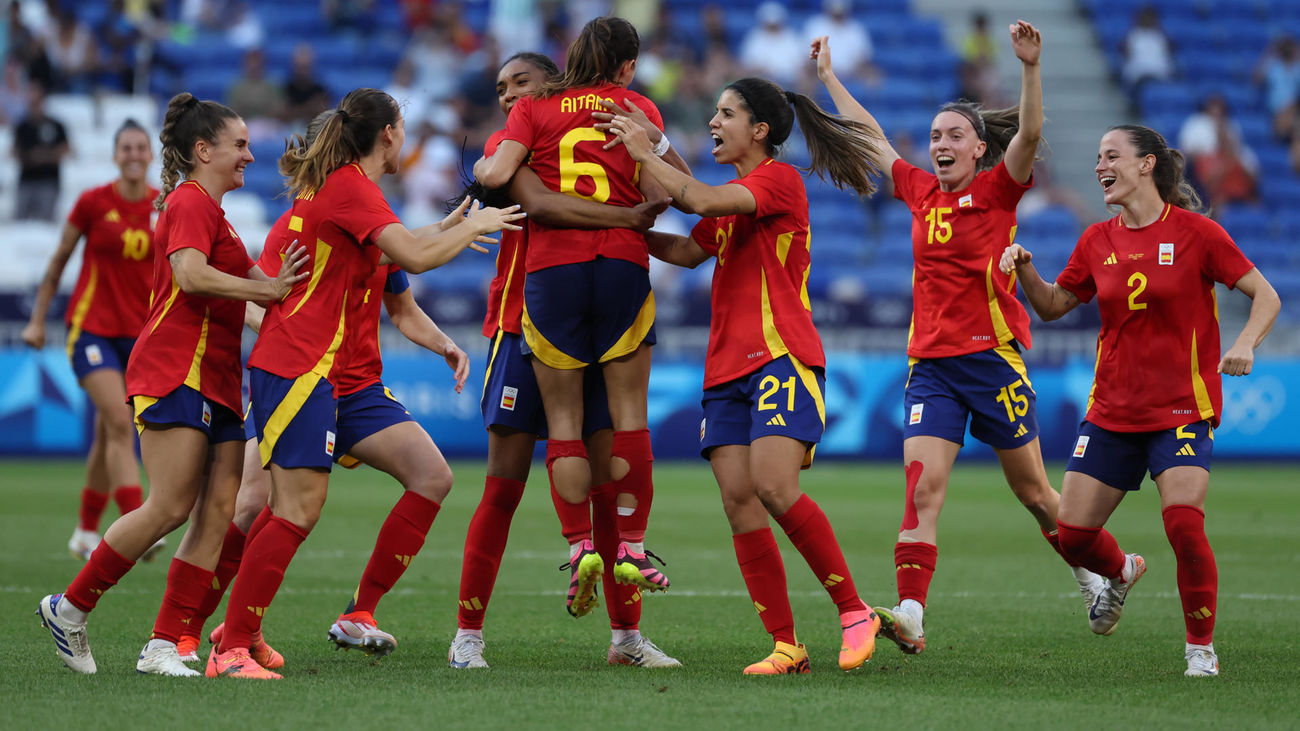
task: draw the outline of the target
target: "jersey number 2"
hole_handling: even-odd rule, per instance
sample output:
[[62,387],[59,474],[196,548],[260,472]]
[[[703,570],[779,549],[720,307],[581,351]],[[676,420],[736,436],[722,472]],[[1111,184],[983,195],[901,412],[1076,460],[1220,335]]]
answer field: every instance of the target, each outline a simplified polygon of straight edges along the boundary
[[[581,127],[569,131],[560,139],[559,150],[560,192],[603,203],[610,198],[610,187],[606,170],[597,162],[577,162],[574,157],[575,147],[582,142],[605,142],[605,134],[591,127]],[[576,192],[578,178],[590,178],[595,190],[590,196]]]
[[1145,275],[1140,272],[1134,272],[1127,281],[1127,285],[1133,288],[1128,297],[1128,303],[1129,309],[1134,311],[1147,309],[1147,303],[1137,301],[1137,297],[1143,293],[1147,285],[1147,279]]

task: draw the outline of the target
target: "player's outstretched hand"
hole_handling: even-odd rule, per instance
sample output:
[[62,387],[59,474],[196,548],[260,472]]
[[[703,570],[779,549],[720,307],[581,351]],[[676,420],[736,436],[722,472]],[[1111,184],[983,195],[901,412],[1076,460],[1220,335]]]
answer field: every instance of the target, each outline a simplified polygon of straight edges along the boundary
[[445,231],[453,227],[462,221],[472,201],[471,196],[466,196],[457,206],[454,210],[447,214],[439,223],[439,231]]
[[[518,204],[505,208],[483,207],[481,202],[473,201],[465,218],[469,222],[478,230],[478,235],[474,241],[485,242],[484,236],[503,230],[522,231],[521,225],[517,225],[512,222],[525,218],[526,213],[522,212]],[[481,253],[488,253],[488,250],[472,242],[468,247]],[[488,238],[486,242],[497,243]]]
[[819,80],[824,82],[833,77],[834,75],[831,63],[831,55],[829,47],[829,36],[822,36],[813,40],[811,44],[810,58],[816,61],[816,69]]
[[606,145],[607,149],[615,144],[621,143],[625,146],[630,157],[634,160],[641,162],[653,156],[653,145],[645,129],[635,122],[631,117],[620,114],[613,117],[609,125],[609,132],[616,135],[616,140]]
[[284,259],[277,275],[271,283],[275,294],[275,301],[283,300],[288,294],[294,285],[310,277],[310,270],[304,268],[309,256],[306,248],[295,239],[285,252]]
[[1237,342],[1224,354],[1217,368],[1219,374],[1231,376],[1242,376],[1247,375],[1251,372],[1253,365],[1253,348]]
[[1033,254],[1019,244],[1012,244],[1004,250],[1000,260],[999,267],[1004,273],[1009,274],[1013,272],[1017,266],[1032,262]]
[[461,393],[470,373],[470,360],[466,353],[453,342],[449,340],[447,348],[443,354],[445,360],[449,368],[453,370],[455,381],[455,393]]
[[654,224],[658,216],[664,212],[672,204],[672,199],[667,197],[654,201],[645,201],[632,208],[633,212],[638,218],[637,224],[634,228],[639,231],[648,231]]
[[1038,64],[1042,48],[1042,39],[1041,32],[1028,22],[1019,19],[1015,24],[1009,25],[1009,30],[1015,55],[1025,64],[1033,65]]
[[29,322],[23,329],[21,333],[21,337],[24,343],[33,348],[38,350],[44,347],[46,340],[46,330],[44,322]]
[[[663,133],[649,120],[647,115],[630,99],[625,99],[626,108],[620,107],[610,100],[602,100],[601,104],[607,110],[592,112],[592,117],[603,121],[593,125],[596,129],[609,134],[613,134],[611,127],[614,119],[618,116],[623,116],[629,119],[644,130],[652,145],[659,143]],[[616,137],[604,145],[604,150],[609,150],[623,143],[620,138]]]

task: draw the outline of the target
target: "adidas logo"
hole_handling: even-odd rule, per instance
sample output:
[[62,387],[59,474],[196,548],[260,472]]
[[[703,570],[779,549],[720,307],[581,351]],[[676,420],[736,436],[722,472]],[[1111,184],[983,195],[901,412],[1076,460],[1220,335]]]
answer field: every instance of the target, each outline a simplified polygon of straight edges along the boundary
[[1012,437],[1019,438],[1025,436],[1028,432],[1027,427],[1022,423]]
[[188,626],[191,622],[192,618],[185,618],[180,620],[182,624],[183,624]]
[[104,220],[111,223],[117,223],[121,221],[121,216],[119,212],[115,209],[111,210],[105,215]]
[[896,571],[899,570],[908,569],[923,570],[922,566],[918,564],[897,564],[896,567]]
[[1177,455],[1182,456],[1197,456],[1190,444],[1184,444],[1176,453]]
[[767,421],[767,426],[787,426],[786,422],[781,414],[778,414]]
[[628,600],[624,602],[625,606],[630,606],[642,600],[642,593],[638,588],[634,593]]
[[480,611],[484,608],[478,597],[472,597],[471,599],[465,600],[461,600],[459,603],[463,608],[474,611]]
[[403,555],[395,554],[394,556],[397,561],[402,563],[405,567],[409,567],[409,565],[414,556],[410,555]]
[[758,613],[762,614],[762,612],[766,611],[766,607],[755,600],[753,603]]
[[1104,265],[1110,265],[1117,264],[1117,256],[1113,251],[1103,262]]
[[830,588],[842,582],[845,578],[833,573],[828,576],[828,578],[822,582],[825,588]]
[[254,614],[259,617],[263,617],[266,610],[266,607],[247,606],[246,609]]
[[1187,613],[1187,616],[1196,620],[1204,620],[1213,616],[1213,612],[1206,607],[1203,607],[1196,611]]

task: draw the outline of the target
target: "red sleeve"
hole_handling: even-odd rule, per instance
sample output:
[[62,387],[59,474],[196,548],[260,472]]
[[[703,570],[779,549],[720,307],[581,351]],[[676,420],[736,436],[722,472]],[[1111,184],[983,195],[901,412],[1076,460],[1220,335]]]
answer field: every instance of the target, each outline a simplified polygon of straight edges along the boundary
[[985,175],[980,176],[984,181],[984,187],[988,194],[988,198],[996,203],[998,208],[1014,211],[1023,195],[1033,186],[1033,175],[1023,184],[1015,180],[1006,169],[1004,162],[1000,162]]
[[891,170],[894,183],[894,197],[909,204],[919,195],[919,189],[929,184],[929,179],[934,177],[931,173],[922,170],[900,158],[894,162]]
[[719,248],[716,236],[719,218],[702,218],[692,229],[690,236],[701,248],[711,255],[716,256]]
[[353,195],[347,197],[345,204],[330,217],[334,223],[364,244],[373,242],[374,237],[387,225],[400,222],[387,203],[379,188],[375,184],[360,185]]
[[532,120],[532,108],[535,102],[534,98],[525,96],[517,101],[507,118],[507,123],[501,139],[516,141],[531,150],[535,142],[535,138]]
[[277,220],[268,233],[256,264],[268,277],[276,277],[282,264],[282,251],[287,243],[288,222],[293,210],[289,209]]
[[1085,303],[1090,301],[1096,295],[1096,285],[1090,269],[1088,252],[1092,229],[1091,228],[1083,234],[1071,255],[1066,267],[1056,279],[1055,284],[1060,286]]
[[68,217],[68,222],[84,234],[88,232],[96,216],[95,213],[96,203],[94,194],[95,190],[87,190],[80,195]]
[[485,143],[484,152],[484,156],[490,157],[496,150],[500,143],[505,137],[505,129],[494,132]]
[[761,165],[744,178],[737,182],[753,194],[756,204],[755,218],[761,218],[794,212],[794,208],[798,205],[798,194],[802,189],[802,180],[792,181],[787,173],[791,169],[775,163],[766,163]]
[[1202,218],[1203,236],[1205,244],[1205,253],[1203,257],[1203,273],[1209,278],[1233,288],[1239,279],[1254,268],[1254,264],[1243,254],[1223,228],[1217,222]]
[[201,252],[207,259],[211,257],[213,244],[217,237],[220,224],[219,215],[204,193],[186,191],[181,195],[173,194],[167,204],[168,217],[170,228],[167,247],[163,255],[168,256],[184,248],[193,248]]

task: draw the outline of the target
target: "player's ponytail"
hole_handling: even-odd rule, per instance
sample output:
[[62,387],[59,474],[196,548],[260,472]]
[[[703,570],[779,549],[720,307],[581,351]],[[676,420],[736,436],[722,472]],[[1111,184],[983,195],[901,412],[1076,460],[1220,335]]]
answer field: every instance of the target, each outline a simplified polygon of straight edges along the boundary
[[589,21],[569,47],[566,56],[566,65],[563,75],[544,84],[536,95],[543,98],[560,93],[568,89],[592,86],[603,83],[613,83],[623,63],[638,58],[640,44],[639,35],[631,23],[623,18],[604,16]]
[[179,184],[182,176],[188,176],[194,170],[195,162],[192,156],[194,145],[201,139],[214,145],[222,129],[229,119],[239,119],[233,110],[218,102],[197,100],[192,94],[183,92],[176,95],[169,101],[160,135],[162,168],[161,172],[162,188],[154,204],[157,210],[165,209],[165,199]]
[[809,170],[841,189],[851,188],[860,195],[869,196],[877,189],[872,177],[880,174],[881,140],[869,126],[826,112],[807,96],[782,90],[773,82],[759,78],[749,77],[734,82],[727,87],[739,96],[751,117],[751,124],[766,123],[770,129],[765,140],[767,155],[774,155],[791,133],[796,118],[802,130],[811,160]]
[[398,105],[391,96],[379,89],[361,88],[348,93],[335,109],[319,115],[313,122],[319,128],[313,140],[296,136],[286,142],[286,149],[279,162],[279,170],[286,179],[287,195],[292,198],[314,194],[323,186],[328,175],[337,169],[371,153],[384,129],[398,124],[401,118]]
[[981,105],[965,101],[945,104],[939,109],[940,113],[947,111],[958,113],[969,121],[980,140],[986,142],[986,151],[976,162],[976,171],[991,170],[1002,160],[1011,141],[1019,130],[1019,105],[1001,109],[986,110]]
[[1184,178],[1186,162],[1180,150],[1169,147],[1164,137],[1153,129],[1140,125],[1118,125],[1109,129],[1124,131],[1136,149],[1138,159],[1150,155],[1155,156],[1155,165],[1152,172],[1152,177],[1161,199],[1165,202],[1190,211],[1201,211],[1203,207],[1202,201],[1192,185]]

